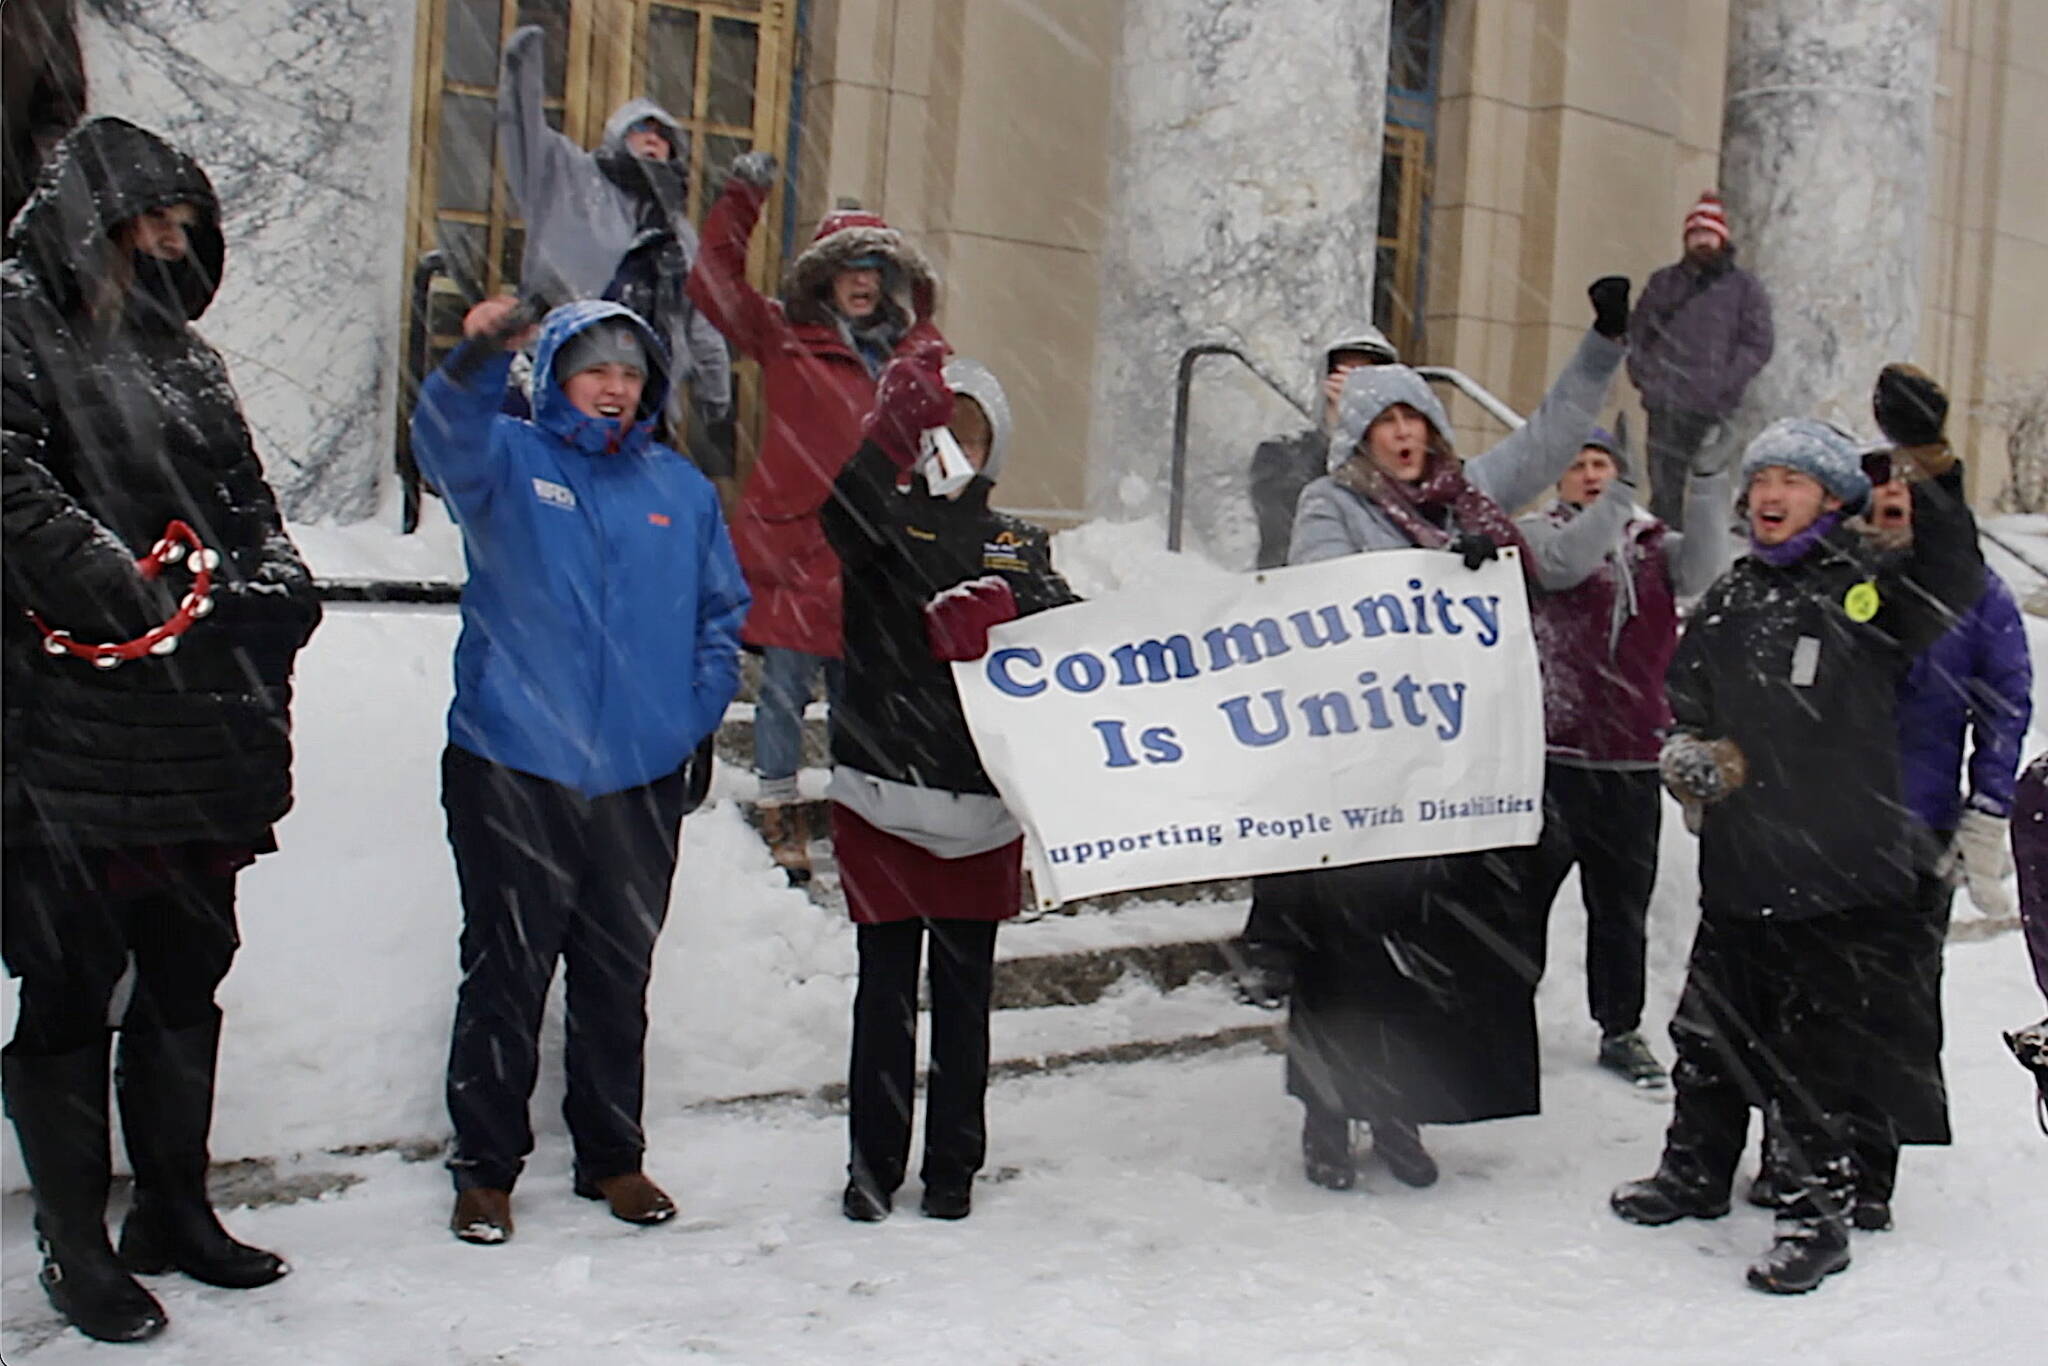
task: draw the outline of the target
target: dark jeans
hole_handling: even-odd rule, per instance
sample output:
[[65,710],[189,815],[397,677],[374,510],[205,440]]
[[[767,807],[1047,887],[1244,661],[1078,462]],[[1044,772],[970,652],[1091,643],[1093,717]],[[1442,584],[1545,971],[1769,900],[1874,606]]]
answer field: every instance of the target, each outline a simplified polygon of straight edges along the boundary
[[1706,434],[1718,420],[1711,414],[1683,410],[1650,408],[1647,413],[1648,472],[1651,482],[1651,512],[1673,531],[1684,531],[1684,494],[1687,480]]
[[1604,1033],[1632,1030],[1640,1025],[1645,993],[1646,916],[1655,881],[1662,810],[1659,774],[1655,771],[1599,770],[1552,763],[1546,769],[1544,833],[1531,858],[1532,917],[1537,927],[1533,947],[1540,973],[1547,940],[1542,930],[1561,885],[1573,864],[1579,867],[1588,920],[1586,951],[1587,988],[1590,1013]]
[[931,1063],[928,1074],[924,1157],[921,1176],[925,1186],[967,1184],[982,1165],[986,1147],[985,1096],[989,1062],[989,1018],[997,921],[914,919],[857,927],[859,967],[850,1066],[850,1174],[887,1193],[899,1188],[908,1162],[914,1100],[918,978],[924,938],[930,936]]
[[[5,914],[0,919],[7,971],[21,979],[18,1025],[6,1052],[15,1056],[57,1056],[106,1042],[109,1026],[170,1030],[205,1023],[214,1016],[214,995],[239,946],[235,909],[235,868],[246,859],[227,859],[206,845],[153,851],[145,867],[106,850],[62,855],[40,847],[10,848],[4,859]],[[115,999],[132,962],[134,975],[125,1001]]]
[[547,994],[558,958],[566,971],[566,1093],[562,1109],[573,1143],[578,1179],[592,1181],[639,1170],[645,1147],[641,1126],[647,986],[677,857],[683,784],[680,774],[593,800],[551,781],[495,764],[450,745],[443,757],[443,798],[464,908],[459,989],[447,1077],[447,1101],[456,1136],[449,1164],[458,1187],[512,1188],[534,1143],[527,1110],[538,1070],[538,1038]]

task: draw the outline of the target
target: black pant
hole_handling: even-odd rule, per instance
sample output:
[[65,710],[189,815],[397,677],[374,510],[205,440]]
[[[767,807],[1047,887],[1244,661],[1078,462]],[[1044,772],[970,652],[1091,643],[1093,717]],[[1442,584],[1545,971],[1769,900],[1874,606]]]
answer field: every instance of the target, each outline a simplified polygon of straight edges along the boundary
[[[205,846],[154,851],[144,867],[113,851],[53,852],[37,846],[9,849],[4,860],[5,913],[0,920],[7,970],[21,979],[19,1017],[7,1053],[17,1056],[57,1056],[105,1042],[110,1026],[169,1031],[207,1022],[214,1016],[214,995],[238,949],[234,861]],[[115,997],[132,962],[134,974],[125,1002]]]
[[1670,1032],[1679,1057],[1672,1073],[1676,1100],[1663,1161],[1719,1193],[1728,1189],[1745,1143],[1750,1107],[1762,1110],[1796,1191],[1789,1211],[1800,1217],[1837,1217],[1855,1189],[1856,1110],[1873,1049],[1873,1026],[1881,1023],[1894,987],[1866,951],[1875,914],[1867,909],[1796,921],[1702,919],[1692,950],[1686,984]]
[[850,1070],[850,1174],[882,1191],[893,1192],[903,1181],[908,1161],[914,1100],[917,987],[924,937],[930,935],[931,1062],[928,1074],[923,1181],[927,1187],[968,1184],[984,1162],[986,1146],[985,1097],[989,1063],[989,1021],[997,922],[932,919],[913,919],[857,928],[859,979],[855,1002]]
[[1533,947],[1540,972],[1547,941],[1543,929],[1561,884],[1575,862],[1579,868],[1588,921],[1586,955],[1588,1001],[1592,1017],[1607,1034],[1639,1027],[1645,994],[1646,917],[1655,882],[1662,809],[1659,776],[1655,770],[1602,770],[1551,763],[1546,768],[1545,821],[1542,839],[1532,855],[1530,877],[1535,938]]
[[645,1146],[641,1126],[647,986],[677,857],[683,786],[681,775],[594,799],[542,778],[491,763],[451,745],[443,756],[443,799],[463,900],[462,968],[447,1078],[447,1101],[456,1136],[449,1164],[458,1187],[512,1188],[534,1143],[527,1110],[538,1069],[539,1030],[557,958],[566,965],[566,1090],[563,1107],[580,1180],[592,1181],[639,1170]]
[[1674,531],[1684,531],[1684,496],[1688,475],[1693,468],[1703,440],[1718,419],[1710,414],[1685,410],[1650,408],[1647,413],[1647,437],[1652,513]]

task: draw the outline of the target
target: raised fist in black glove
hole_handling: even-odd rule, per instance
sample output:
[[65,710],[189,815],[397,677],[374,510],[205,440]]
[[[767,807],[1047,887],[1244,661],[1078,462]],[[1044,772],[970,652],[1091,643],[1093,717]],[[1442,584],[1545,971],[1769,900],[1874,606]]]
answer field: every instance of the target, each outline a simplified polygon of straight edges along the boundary
[[1483,563],[1499,559],[1499,546],[1489,535],[1477,532],[1462,532],[1453,540],[1448,548],[1460,556],[1467,570],[1477,570]]
[[1907,363],[1893,363],[1884,367],[1876,383],[1873,398],[1873,412],[1877,425],[1887,438],[1901,447],[1916,447],[1933,445],[1942,441],[1949,400],[1941,385],[1917,367]]
[[1606,276],[1596,280],[1588,287],[1588,296],[1594,308],[1594,330],[1603,336],[1617,341],[1626,334],[1629,319],[1631,282],[1626,276]]
[[778,170],[778,162],[772,154],[756,150],[746,152],[734,158],[728,169],[728,173],[731,178],[759,190],[770,190],[774,185]]

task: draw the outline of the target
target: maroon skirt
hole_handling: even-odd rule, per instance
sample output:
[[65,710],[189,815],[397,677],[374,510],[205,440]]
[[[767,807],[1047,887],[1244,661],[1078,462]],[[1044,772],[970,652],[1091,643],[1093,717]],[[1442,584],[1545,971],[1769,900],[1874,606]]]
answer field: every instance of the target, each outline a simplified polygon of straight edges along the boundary
[[986,852],[957,859],[942,859],[917,845],[875,827],[837,801],[831,807],[834,851],[851,918],[857,924],[880,924],[917,918],[992,921],[1015,917],[1021,908],[1021,838]]

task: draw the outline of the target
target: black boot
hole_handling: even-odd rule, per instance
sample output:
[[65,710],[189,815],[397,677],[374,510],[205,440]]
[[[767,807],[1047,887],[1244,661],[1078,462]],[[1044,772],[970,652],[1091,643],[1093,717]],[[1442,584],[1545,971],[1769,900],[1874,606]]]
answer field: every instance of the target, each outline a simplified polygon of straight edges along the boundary
[[1371,1123],[1374,1152],[1396,1179],[1411,1187],[1425,1188],[1434,1185],[1439,1177],[1438,1165],[1422,1145],[1419,1126],[1403,1119],[1374,1119]]
[[1792,1196],[1776,1224],[1773,1246],[1747,1270],[1751,1287],[1773,1294],[1801,1294],[1815,1289],[1827,1277],[1850,1265],[1849,1218],[1856,1199],[1855,1164],[1846,1139],[1847,1123],[1834,1115],[1801,1117],[1799,1132],[1785,1131],[1784,1156],[1795,1180]]
[[1657,1227],[1684,1218],[1715,1219],[1729,1213],[1735,1167],[1746,1139],[1748,1109],[1739,1091],[1707,1073],[1682,1050],[1673,1078],[1676,1092],[1672,1118],[1657,1172],[1648,1178],[1624,1183],[1612,1192],[1609,1203],[1619,1217],[1633,1223]]
[[0,1062],[0,1084],[34,1191],[37,1229],[44,1262],[38,1278],[55,1309],[88,1337],[110,1342],[133,1342],[153,1337],[168,1324],[163,1308],[118,1262],[106,1236],[105,1210],[110,1180],[107,1046],[103,1043],[74,1053],[45,1057],[6,1055]]
[[1826,1277],[1850,1265],[1849,1238],[1846,1222],[1840,1218],[1796,1218],[1789,1215],[1780,1218],[1775,1229],[1773,1246],[1747,1270],[1748,1284],[1757,1289],[1774,1294],[1801,1294],[1815,1289]]
[[849,1164],[849,1179],[842,1196],[842,1211],[846,1218],[858,1222],[878,1223],[888,1218],[893,1209],[893,1189],[884,1187],[873,1175],[857,1163]]
[[1312,1183],[1330,1190],[1343,1191],[1352,1189],[1356,1182],[1356,1169],[1351,1142],[1351,1126],[1348,1116],[1304,1100],[1305,1109],[1302,1136],[1302,1146],[1305,1177]]
[[237,1289],[263,1286],[287,1274],[290,1265],[272,1253],[240,1243],[223,1229],[207,1195],[206,1182],[220,1020],[217,1011],[209,1022],[174,1030],[122,1031],[117,1084],[126,1142],[135,1175],[135,1199],[123,1225],[119,1249],[121,1260],[131,1271],[161,1275],[175,1269],[209,1285]]

